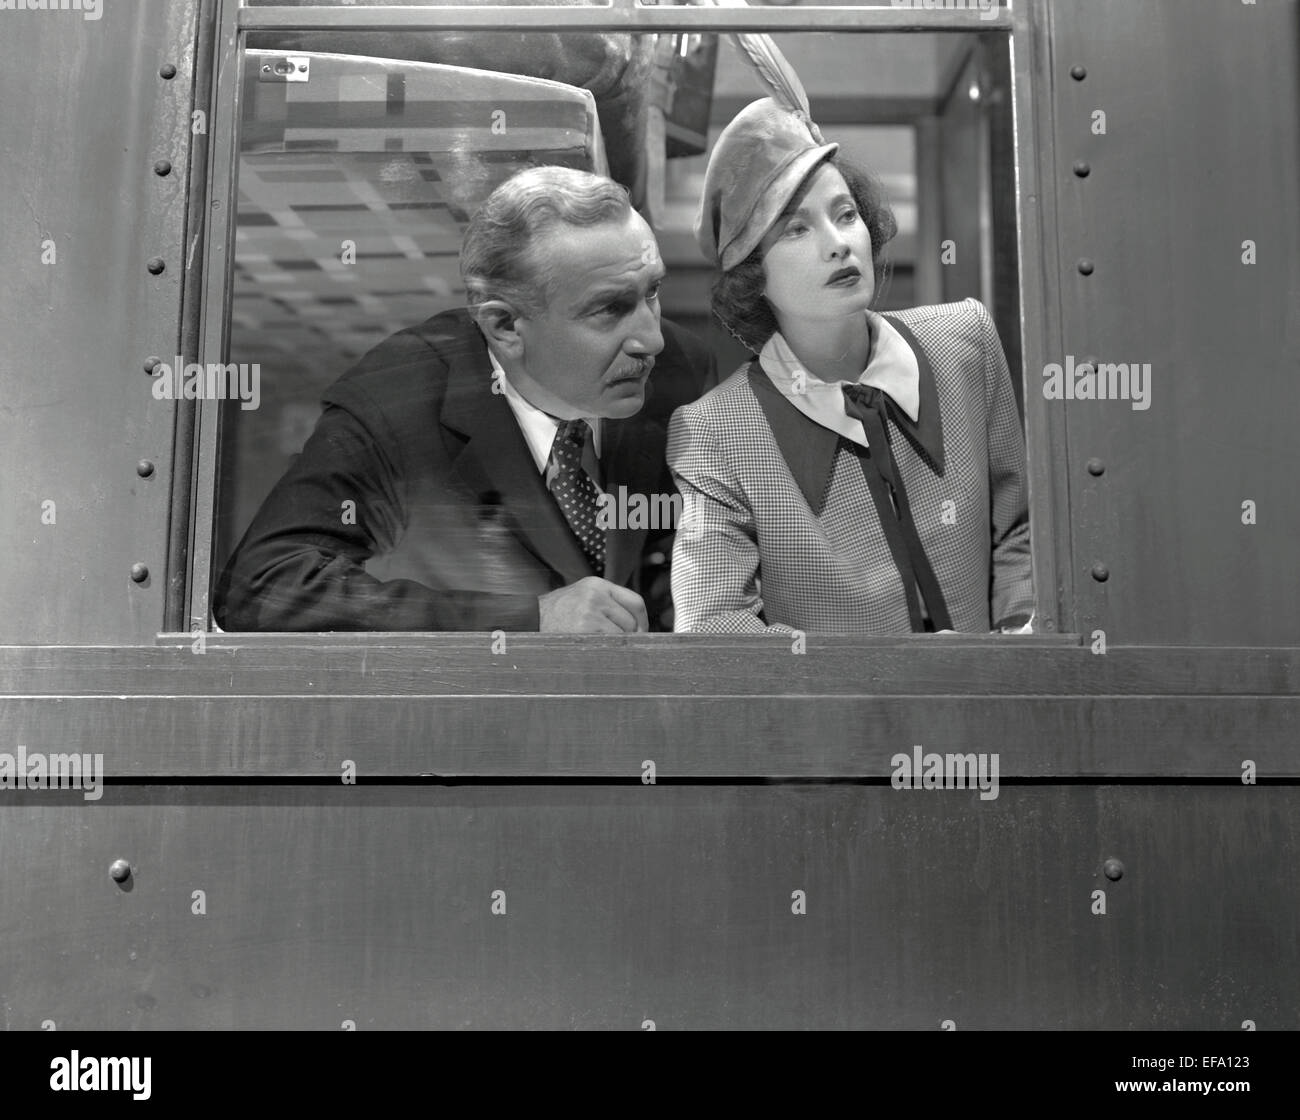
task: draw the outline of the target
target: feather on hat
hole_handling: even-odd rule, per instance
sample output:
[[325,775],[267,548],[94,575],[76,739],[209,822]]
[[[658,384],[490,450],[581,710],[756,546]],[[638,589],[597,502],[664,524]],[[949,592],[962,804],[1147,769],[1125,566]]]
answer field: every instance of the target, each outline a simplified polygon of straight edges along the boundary
[[[709,158],[701,203],[694,227],[697,243],[710,262],[727,272],[748,257],[797,192],[810,171],[838,150],[838,144],[825,142],[811,116],[807,95],[799,78],[769,35],[741,33],[730,36],[772,96],[749,104],[724,128]],[[745,0],[710,0],[716,6],[745,7]]]

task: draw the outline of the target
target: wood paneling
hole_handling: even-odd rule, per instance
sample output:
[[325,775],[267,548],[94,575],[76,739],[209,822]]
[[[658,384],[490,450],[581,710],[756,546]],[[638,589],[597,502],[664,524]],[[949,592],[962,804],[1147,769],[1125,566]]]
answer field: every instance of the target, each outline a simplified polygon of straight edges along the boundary
[[[162,627],[175,404],[154,399],[142,363],[151,355],[171,364],[178,349],[181,284],[188,264],[184,232],[197,0],[135,0],[105,7],[100,20],[86,20],[79,11],[4,12],[0,93],[0,197],[6,201],[0,243],[5,273],[0,301],[0,374],[6,400],[0,412],[0,537],[5,543],[5,585],[21,591],[5,596],[0,638],[13,642],[142,640]],[[133,583],[129,572],[137,561],[150,569],[146,583]],[[154,474],[142,479],[135,468],[142,457],[155,463]],[[42,523],[42,502],[54,501],[54,524]],[[145,265],[156,256],[166,264],[162,275],[151,275]],[[43,263],[43,243],[54,242],[55,263]],[[154,162],[170,160],[171,174],[156,176]],[[173,79],[159,77],[164,64],[176,67]]]
[[[1151,364],[1149,409],[1135,410],[1129,400],[1058,401],[1069,431],[1058,467],[1069,473],[1078,630],[1103,628],[1121,643],[1284,645],[1300,640],[1300,580],[1296,579],[1300,498],[1296,475],[1297,374],[1300,370],[1300,208],[1296,206],[1300,156],[1300,6],[1295,0],[1253,4],[1185,3],[1177,0],[1059,0],[1051,5],[1053,105],[1063,350],[1046,360]],[[1026,369],[1026,392],[1041,391],[1042,369]],[[1243,501],[1255,502],[1257,524],[1243,525]],[[1257,264],[1243,264],[1243,241],[1256,245]],[[1085,466],[1093,457],[1105,464],[1104,476],[1091,476]],[[1089,574],[1098,562],[1110,570],[1103,584]],[[1092,131],[1097,111],[1106,113],[1105,135]],[[1076,271],[1082,257],[1096,264],[1091,276]],[[1086,179],[1072,172],[1080,159],[1091,166]],[[1082,81],[1070,76],[1075,65],[1087,69]]]
[[[0,814],[5,866],[0,924],[3,1026],[29,1030],[52,1018],[59,1029],[320,1028],[523,1028],[721,1028],[815,1028],[969,1029],[1238,1029],[1249,1018],[1262,1030],[1300,1028],[1300,829],[1291,789],[1005,788],[994,802],[970,794],[849,787],[330,788],[116,788],[90,809],[32,792]],[[137,869],[128,892],[109,879],[108,865],[121,857]],[[1105,879],[1101,865],[1112,857],[1125,865],[1120,881]],[[506,914],[492,915],[492,891],[505,891]],[[1106,891],[1106,915],[1093,915],[1093,891]],[[806,915],[793,914],[793,891],[805,891]],[[205,891],[205,915],[192,914],[194,890]]]
[[180,634],[174,644],[140,647],[0,647],[0,694],[58,697],[65,695],[378,695],[735,696],[742,697],[832,695],[864,697],[954,695],[1014,699],[1024,696],[1228,696],[1293,697],[1300,694],[1299,649],[1115,648],[1100,656],[1067,635],[1029,638],[921,635],[894,639],[808,636],[806,654],[792,654],[790,638],[647,635],[607,638],[509,633],[503,653],[491,652],[496,639],[487,634],[388,634],[358,636],[333,634],[208,635],[205,653],[194,653],[191,639]]
[[184,650],[6,652],[0,724],[31,751],[52,753],[73,749],[102,753],[109,778],[182,777],[339,779],[344,760],[353,760],[364,777],[474,776],[638,782],[643,761],[653,759],[663,780],[814,778],[887,780],[897,752],[998,752],[1004,778],[1200,778],[1239,783],[1243,760],[1253,760],[1264,780],[1300,777],[1293,730],[1300,720],[1296,651],[1119,650],[1101,656],[1084,649],[1028,643],[997,649],[988,641],[917,647],[841,643],[794,656],[786,645],[756,642],[699,647],[680,640],[557,645],[536,635],[495,656],[485,634],[475,648],[467,637],[442,646],[211,649],[203,655]]

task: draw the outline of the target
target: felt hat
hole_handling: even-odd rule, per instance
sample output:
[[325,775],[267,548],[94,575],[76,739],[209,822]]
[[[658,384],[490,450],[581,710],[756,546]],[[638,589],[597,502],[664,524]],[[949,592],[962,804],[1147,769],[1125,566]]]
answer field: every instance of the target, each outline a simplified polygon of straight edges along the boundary
[[837,143],[825,143],[804,113],[783,107],[770,97],[750,103],[726,126],[714,147],[707,166],[703,194],[694,229],[697,242],[709,262],[727,272],[743,261],[756,248],[812,171],[839,149]]

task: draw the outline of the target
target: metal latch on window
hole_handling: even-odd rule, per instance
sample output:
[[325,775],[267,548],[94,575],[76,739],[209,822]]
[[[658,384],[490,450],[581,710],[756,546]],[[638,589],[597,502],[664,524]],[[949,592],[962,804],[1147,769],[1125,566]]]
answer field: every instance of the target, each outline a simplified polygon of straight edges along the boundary
[[264,82],[309,82],[310,58],[305,56],[286,56],[281,58],[264,60],[259,71],[258,80]]

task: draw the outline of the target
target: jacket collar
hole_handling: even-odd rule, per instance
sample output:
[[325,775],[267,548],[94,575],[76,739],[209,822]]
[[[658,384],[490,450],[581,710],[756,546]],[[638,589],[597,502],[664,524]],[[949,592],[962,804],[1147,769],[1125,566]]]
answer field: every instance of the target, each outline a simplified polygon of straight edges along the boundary
[[[466,316],[465,327],[450,350],[446,393],[440,414],[440,423],[467,440],[453,466],[453,472],[476,494],[495,491],[508,514],[507,523],[525,547],[560,575],[566,585],[594,573],[540,474],[513,413],[503,394],[492,392],[492,366],[485,341],[476,324]],[[605,490],[617,496],[621,485],[630,494],[651,494],[661,477],[654,448],[662,449],[666,440],[659,425],[635,416],[626,419],[602,421],[602,466]],[[648,530],[614,529],[608,534],[605,577],[624,585],[637,565]]]
[[[865,446],[867,441],[859,423],[845,415],[839,384],[833,392],[812,393],[796,391],[797,359],[764,362],[762,358],[770,353],[775,360],[781,349],[769,346],[749,367],[749,381],[794,479],[815,515],[820,515],[840,438]],[[890,395],[889,418],[940,477],[945,468],[941,418],[933,369],[926,352],[909,329],[898,322],[868,313],[873,343],[872,358],[859,383],[876,385],[889,395],[891,387],[900,388],[900,395],[915,401],[914,417]],[[910,378],[906,369],[885,368],[908,363],[903,351],[915,360],[914,398],[905,391]],[[803,386],[825,384],[805,372]],[[889,338],[889,346],[876,345]]]

